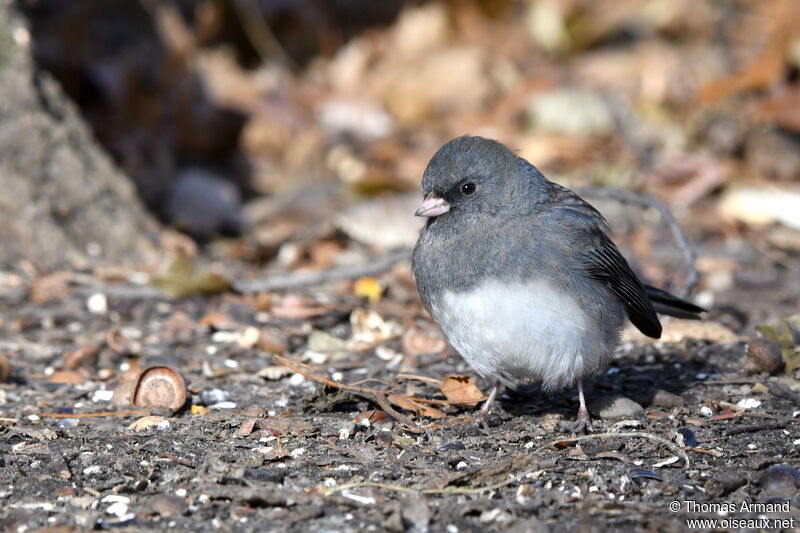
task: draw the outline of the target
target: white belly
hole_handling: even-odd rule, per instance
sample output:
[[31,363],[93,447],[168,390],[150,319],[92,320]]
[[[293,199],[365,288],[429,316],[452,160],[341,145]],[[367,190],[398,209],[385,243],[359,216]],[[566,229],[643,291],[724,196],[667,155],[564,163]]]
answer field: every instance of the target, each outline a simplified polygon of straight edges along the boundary
[[512,387],[521,379],[543,380],[544,389],[556,389],[571,385],[579,378],[597,369],[613,348],[609,347],[595,321],[566,293],[544,281],[520,283],[514,285],[502,284],[492,281],[468,292],[448,292],[432,305],[432,314],[452,345],[475,371],[487,379],[499,380]]

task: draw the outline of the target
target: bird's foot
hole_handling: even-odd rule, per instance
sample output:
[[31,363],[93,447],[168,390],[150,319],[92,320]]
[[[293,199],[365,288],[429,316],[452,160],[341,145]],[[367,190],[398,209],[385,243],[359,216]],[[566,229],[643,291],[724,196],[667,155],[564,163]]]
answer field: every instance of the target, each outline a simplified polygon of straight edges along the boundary
[[474,424],[479,427],[487,427],[490,417],[490,412],[496,397],[500,384],[498,380],[494,385],[486,401],[478,413],[475,419]]
[[584,405],[579,409],[576,421],[569,427],[571,431],[576,434],[587,433],[591,431],[592,427],[591,418],[588,411]]
[[479,428],[484,428],[488,427],[490,419],[490,413],[480,410],[475,417],[473,424]]

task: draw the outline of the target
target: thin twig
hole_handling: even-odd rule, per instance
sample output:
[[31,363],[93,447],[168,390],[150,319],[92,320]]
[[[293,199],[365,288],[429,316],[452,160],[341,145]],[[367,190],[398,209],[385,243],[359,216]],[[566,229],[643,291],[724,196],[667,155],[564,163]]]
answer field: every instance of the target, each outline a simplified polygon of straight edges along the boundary
[[663,223],[670,229],[677,246],[681,250],[687,271],[686,279],[682,288],[677,292],[680,297],[687,298],[699,281],[700,274],[696,266],[696,255],[681,227],[669,208],[662,202],[653,196],[626,190],[602,187],[584,187],[575,190],[582,195],[610,199],[623,203],[656,210],[661,217]]
[[110,411],[91,413],[41,413],[36,416],[44,418],[97,418],[111,416],[131,416],[148,415],[152,412],[148,410],[130,410],[126,411]]
[[[683,449],[675,443],[653,434],[641,432],[623,432],[617,433],[608,432],[556,439],[544,444],[529,454],[532,458],[547,449],[559,444],[589,440],[594,439],[624,437],[629,438],[644,438],[652,440],[673,450],[684,460],[684,468],[689,468],[690,463],[687,455]],[[528,475],[536,471],[537,467],[529,467],[525,471],[506,480],[489,485],[471,488],[467,487],[456,487],[440,489],[426,489],[418,490],[420,494],[475,494],[494,491],[521,480]],[[356,488],[378,488],[386,490],[401,492],[411,492],[417,490],[412,488],[399,485],[385,484],[374,482],[357,482],[355,483],[348,483],[324,489],[323,493],[327,495]]]
[[304,272],[273,276],[268,278],[243,281],[234,281],[233,288],[240,293],[253,293],[280,290],[288,290],[352,279],[367,276],[373,276],[385,272],[397,263],[410,258],[410,249],[402,248],[390,252],[368,263],[343,266],[315,272]]
[[[296,372],[310,379],[331,387],[337,388],[351,392],[367,395],[375,399],[375,401],[384,411],[406,427],[410,431],[416,433],[422,433],[422,430],[412,420],[398,412],[389,404],[384,391],[354,386],[336,382],[299,367],[295,362],[273,353],[273,358],[291,370]],[[410,396],[410,399],[414,400],[416,399]]]
[[243,30],[252,45],[261,57],[262,61],[266,63],[271,59],[277,59],[282,63],[294,70],[298,70],[298,67],[280,43],[269,26],[257,2],[253,0],[234,0],[233,4]]

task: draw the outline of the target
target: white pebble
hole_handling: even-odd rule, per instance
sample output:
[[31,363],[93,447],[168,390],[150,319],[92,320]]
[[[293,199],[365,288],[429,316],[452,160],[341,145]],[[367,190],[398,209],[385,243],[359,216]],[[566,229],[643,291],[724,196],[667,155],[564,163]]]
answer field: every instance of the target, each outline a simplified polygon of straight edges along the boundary
[[713,413],[712,409],[707,406],[702,406],[700,409],[701,414],[705,415],[704,416],[710,417],[714,414]]
[[305,453],[305,449],[301,447],[294,450],[290,453],[291,457],[293,458],[297,458],[301,456]]
[[222,401],[224,402],[219,402],[208,406],[208,409],[213,409],[217,410],[224,409],[234,409],[238,406],[235,402],[229,401]]
[[752,398],[746,398],[739,401],[736,405],[739,407],[746,409],[758,408],[762,405],[762,401]]
[[89,312],[95,314],[106,314],[108,310],[108,304],[107,299],[105,295],[101,293],[95,293],[90,296],[87,300],[86,305]]
[[305,382],[305,378],[302,374],[296,373],[290,377],[288,381],[290,386],[298,386]]
[[96,390],[92,395],[92,401],[96,403],[99,402],[108,402],[113,398],[114,392],[113,390]]

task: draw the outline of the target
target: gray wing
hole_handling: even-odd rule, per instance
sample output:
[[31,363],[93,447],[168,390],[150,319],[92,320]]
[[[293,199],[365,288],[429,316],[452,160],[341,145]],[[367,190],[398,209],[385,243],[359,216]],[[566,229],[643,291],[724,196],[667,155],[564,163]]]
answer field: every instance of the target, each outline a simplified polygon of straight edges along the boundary
[[557,212],[565,227],[565,231],[569,233],[574,255],[586,276],[606,286],[623,304],[628,318],[643,334],[655,338],[660,338],[662,328],[653,306],[643,285],[608,235],[608,227],[602,216],[597,210],[574,193],[563,187],[553,183],[553,202],[551,210]]

